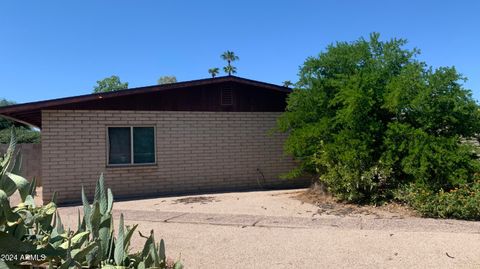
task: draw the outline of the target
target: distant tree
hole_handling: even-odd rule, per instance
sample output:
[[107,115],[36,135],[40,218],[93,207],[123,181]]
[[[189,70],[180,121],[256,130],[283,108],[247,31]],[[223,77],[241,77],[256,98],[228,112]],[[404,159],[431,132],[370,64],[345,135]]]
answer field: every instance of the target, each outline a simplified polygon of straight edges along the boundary
[[208,69],[209,74],[213,77],[211,78],[215,78],[218,74],[219,72],[219,68],[215,67],[216,68],[212,68]]
[[94,88],[93,92],[96,93],[108,92],[127,89],[128,87],[128,82],[123,83],[121,82],[119,77],[114,75],[110,76],[112,77],[108,77],[101,80],[97,81],[97,85]]
[[227,66],[223,68],[226,73],[228,73],[228,75],[231,75],[232,73],[236,73],[236,68],[231,65],[232,62],[239,60],[239,57],[235,55],[236,54],[232,51],[228,51],[228,50],[222,54],[221,57],[223,60],[227,61]]
[[37,130],[32,129],[27,127],[17,127],[13,128],[8,128],[0,130],[0,144],[7,144],[10,142],[12,129],[14,130],[17,142],[18,143],[40,143],[41,139],[41,133]]
[[226,65],[228,66],[223,67],[225,73],[228,73],[229,77],[232,73],[233,74],[237,73],[237,68],[233,66],[229,65]]
[[[0,130],[1,130],[14,126],[15,123],[7,119],[0,116]],[[5,106],[14,105],[15,103],[16,102],[5,100],[7,99],[0,99],[0,107]]]
[[287,80],[283,82],[283,86],[286,87],[290,87],[294,84],[289,80]]
[[[4,118],[1,115],[0,118],[0,130],[6,129],[12,127],[28,127],[25,125],[20,123]],[[16,102],[7,100],[5,99],[0,99],[0,107],[14,105],[16,104]]]
[[176,83],[177,81],[176,77],[174,76],[161,76],[157,81],[159,85],[166,84]]
[[15,102],[7,100],[3,98],[4,99],[0,99],[0,107],[3,106],[7,106],[16,104]]
[[[17,143],[40,143],[40,132],[32,129],[28,126],[24,124],[20,123],[4,118],[0,115],[0,144],[5,144],[9,143],[12,129],[15,129],[17,139]],[[4,99],[0,99],[0,106],[7,106],[16,104],[15,102]]]

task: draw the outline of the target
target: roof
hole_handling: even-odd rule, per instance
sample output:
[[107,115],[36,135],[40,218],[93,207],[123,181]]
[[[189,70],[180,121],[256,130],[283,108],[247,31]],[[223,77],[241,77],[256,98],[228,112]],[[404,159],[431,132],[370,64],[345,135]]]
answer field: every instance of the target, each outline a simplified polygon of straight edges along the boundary
[[41,128],[41,110],[66,108],[73,105],[77,108],[83,104],[121,98],[122,97],[132,97],[149,93],[160,92],[169,90],[182,89],[200,86],[211,86],[224,83],[234,83],[287,94],[291,92],[290,88],[263,82],[243,78],[235,76],[224,76],[222,77],[194,80],[168,84],[147,86],[128,89],[110,92],[89,94],[63,98],[54,99],[0,107],[0,115],[6,118],[29,125]]

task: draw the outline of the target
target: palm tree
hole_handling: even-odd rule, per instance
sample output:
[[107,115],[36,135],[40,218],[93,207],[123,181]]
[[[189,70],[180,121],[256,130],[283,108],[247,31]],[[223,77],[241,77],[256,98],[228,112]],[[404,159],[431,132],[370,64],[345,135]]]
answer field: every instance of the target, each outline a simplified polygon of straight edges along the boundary
[[294,84],[289,80],[287,80],[283,82],[283,86],[286,87],[290,87]]
[[229,77],[232,73],[233,74],[237,73],[237,68],[233,66],[229,65],[228,65],[224,67],[223,68],[224,72],[227,73],[228,73]]
[[216,67],[214,68],[212,68],[208,69],[208,73],[211,74],[212,78],[215,78],[218,74],[220,69]]
[[[222,54],[221,57],[223,60],[227,61],[227,67],[224,67],[225,72],[228,72],[228,75],[231,75],[232,73],[236,73],[236,69],[235,72],[232,72],[233,70],[231,63],[237,60],[239,60],[239,57],[235,55],[236,54],[232,51],[228,51],[228,50]],[[230,72],[226,71],[229,70],[230,70]]]

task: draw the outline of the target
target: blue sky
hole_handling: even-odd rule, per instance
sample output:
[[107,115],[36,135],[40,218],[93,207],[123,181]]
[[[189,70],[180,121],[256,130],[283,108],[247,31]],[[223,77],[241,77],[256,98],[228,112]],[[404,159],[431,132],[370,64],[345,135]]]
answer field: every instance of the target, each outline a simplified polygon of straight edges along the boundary
[[233,50],[241,58],[237,64],[238,76],[279,84],[285,80],[296,81],[298,69],[306,57],[316,55],[329,44],[336,41],[351,41],[375,31],[380,33],[384,39],[399,37],[409,39],[409,47],[418,47],[422,52],[420,59],[435,67],[442,66],[454,66],[469,79],[465,86],[473,91],[475,99],[480,99],[480,1],[300,1],[219,1],[145,0],[139,1],[127,0],[38,1],[6,0],[0,2],[0,97],[15,101],[20,103],[90,93],[97,80],[115,74],[132,87],[155,84],[160,75],[175,75],[179,81],[208,77],[207,68],[224,65],[219,56],[224,50]]

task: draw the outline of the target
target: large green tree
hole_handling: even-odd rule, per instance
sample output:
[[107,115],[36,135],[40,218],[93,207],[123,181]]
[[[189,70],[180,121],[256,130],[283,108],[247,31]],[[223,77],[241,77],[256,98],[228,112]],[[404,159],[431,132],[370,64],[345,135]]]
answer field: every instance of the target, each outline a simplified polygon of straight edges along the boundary
[[278,122],[279,130],[290,133],[285,145],[285,150],[300,161],[300,166],[288,175],[294,177],[306,172],[316,175],[320,182],[324,183],[333,194],[342,199],[350,201],[376,201],[392,198],[394,191],[406,183],[423,184],[433,191],[448,190],[473,181],[475,173],[479,171],[479,164],[474,147],[463,141],[480,133],[480,118],[479,107],[472,98],[471,92],[462,86],[463,77],[452,67],[432,68],[417,59],[419,51],[405,48],[406,41],[402,39],[380,40],[379,34],[373,33],[368,40],[362,38],[354,42],[340,42],[331,45],[317,57],[309,57],[300,69],[298,86],[289,97],[287,109]]
[[121,82],[119,77],[114,75],[110,76],[112,77],[108,77],[101,80],[97,81],[97,85],[94,86],[94,88],[93,92],[96,93],[108,92],[127,89],[128,87],[128,82],[123,83]]

